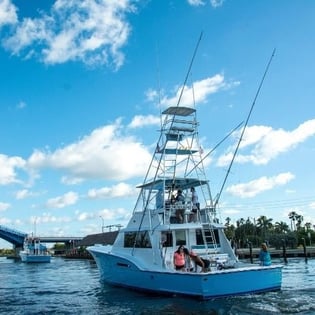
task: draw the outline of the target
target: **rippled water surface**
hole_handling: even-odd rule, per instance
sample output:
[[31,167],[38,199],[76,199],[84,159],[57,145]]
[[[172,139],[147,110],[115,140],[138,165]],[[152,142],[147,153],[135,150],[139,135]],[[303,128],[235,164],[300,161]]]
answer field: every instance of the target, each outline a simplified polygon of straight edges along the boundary
[[215,299],[208,301],[197,301],[193,299],[178,297],[164,297],[142,294],[118,288],[114,288],[100,283],[98,270],[93,262],[82,260],[67,260],[60,258],[53,258],[51,264],[26,264],[6,258],[0,258],[0,313],[9,315],[32,314],[139,314],[147,315],[162,314],[168,315],[175,314],[229,314],[233,315],[240,314],[315,314],[315,260],[308,260],[307,264],[303,259],[295,259],[289,260],[283,271],[283,285],[281,291],[257,295],[250,295],[239,297]]

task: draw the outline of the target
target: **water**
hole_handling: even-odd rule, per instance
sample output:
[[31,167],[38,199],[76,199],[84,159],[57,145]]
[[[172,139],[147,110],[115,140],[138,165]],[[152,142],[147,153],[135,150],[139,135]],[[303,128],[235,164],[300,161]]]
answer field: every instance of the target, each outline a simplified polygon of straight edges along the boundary
[[283,271],[283,285],[281,291],[262,294],[237,297],[216,299],[207,301],[198,301],[193,299],[178,297],[165,297],[143,294],[119,288],[114,288],[100,283],[98,270],[93,262],[82,260],[67,260],[60,258],[53,258],[51,264],[26,264],[13,260],[0,257],[0,314],[17,315],[24,314],[81,314],[88,315],[109,314],[174,315],[198,314],[222,315],[227,314],[231,315],[272,314],[315,314],[315,260],[309,260],[307,264],[301,259],[293,259],[289,260]]

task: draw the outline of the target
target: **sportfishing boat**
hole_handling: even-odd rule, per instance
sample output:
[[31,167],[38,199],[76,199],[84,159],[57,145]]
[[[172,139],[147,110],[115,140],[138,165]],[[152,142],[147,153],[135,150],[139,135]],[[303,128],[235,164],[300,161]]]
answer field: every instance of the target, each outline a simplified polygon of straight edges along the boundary
[[[209,182],[206,177],[205,166],[205,155],[198,140],[198,125],[195,107],[178,106],[167,107],[161,114],[161,128],[155,151],[143,182],[138,188],[140,189],[138,198],[129,222],[126,227],[120,230],[112,246],[95,245],[88,247],[88,251],[92,254],[100,271],[101,279],[109,284],[149,292],[174,295],[184,295],[204,299],[280,290],[282,279],[282,265],[263,266],[239,261],[231,245],[224,232],[225,226],[219,221],[218,200],[212,197]],[[175,267],[174,253],[183,247],[207,263],[207,268],[197,266],[193,268],[183,266]]]
[[24,243],[23,249],[19,254],[21,258],[21,261],[27,263],[49,263],[51,260],[51,256],[47,249],[46,245],[41,244],[40,239],[37,237],[29,236],[25,238]]

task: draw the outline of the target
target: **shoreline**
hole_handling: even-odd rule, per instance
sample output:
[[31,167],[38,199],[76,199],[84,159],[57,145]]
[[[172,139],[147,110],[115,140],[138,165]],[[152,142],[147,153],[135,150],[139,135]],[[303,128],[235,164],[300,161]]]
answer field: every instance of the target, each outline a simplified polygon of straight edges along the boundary
[[[272,258],[282,258],[287,257],[285,258],[300,257],[309,257],[307,258],[315,257],[315,247],[311,246],[309,246],[305,248],[305,252],[303,247],[299,247],[294,249],[289,248],[283,249],[268,248],[268,250]],[[249,258],[251,257],[250,250],[250,248],[240,248],[235,250],[235,251],[237,255],[240,259]],[[252,257],[254,258],[258,258],[260,250],[260,248],[252,248]]]

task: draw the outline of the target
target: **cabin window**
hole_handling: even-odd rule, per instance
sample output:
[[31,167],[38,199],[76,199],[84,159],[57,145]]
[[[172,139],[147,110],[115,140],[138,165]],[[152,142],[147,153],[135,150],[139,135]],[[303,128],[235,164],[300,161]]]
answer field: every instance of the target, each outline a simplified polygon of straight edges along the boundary
[[219,238],[219,233],[217,229],[214,230],[215,241],[218,245],[220,243]]
[[211,235],[210,231],[205,231],[205,235],[207,239],[208,236],[210,241],[209,240],[208,245],[211,244],[219,244],[219,234],[217,229],[214,229],[213,232],[214,237],[213,241]]
[[[196,229],[196,244],[199,245],[204,245],[205,243],[203,237],[202,232],[199,228],[197,231]],[[210,242],[209,243],[209,244],[214,243],[219,244],[219,234],[217,229],[215,229],[213,230],[214,236],[214,240]],[[210,236],[210,231],[205,231],[205,237]],[[210,238],[211,240],[211,237]]]
[[173,245],[173,237],[172,232],[168,231],[166,231],[161,233],[161,242],[163,247],[172,247]]
[[196,232],[196,244],[199,245],[204,245],[204,240],[203,238],[201,229],[197,229]]
[[186,245],[186,237],[185,230],[176,230],[175,232],[176,246],[182,245]]
[[137,232],[128,232],[124,234],[124,247],[130,248],[128,247],[145,248],[151,248],[151,242],[149,236],[148,231],[141,231]]

